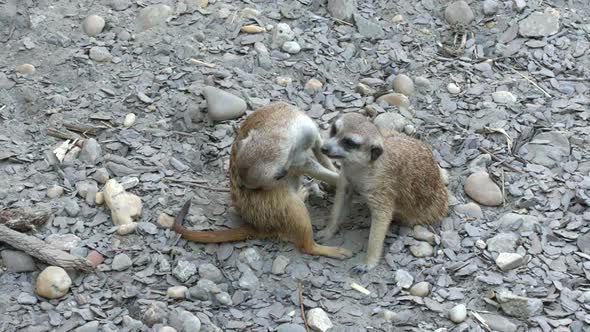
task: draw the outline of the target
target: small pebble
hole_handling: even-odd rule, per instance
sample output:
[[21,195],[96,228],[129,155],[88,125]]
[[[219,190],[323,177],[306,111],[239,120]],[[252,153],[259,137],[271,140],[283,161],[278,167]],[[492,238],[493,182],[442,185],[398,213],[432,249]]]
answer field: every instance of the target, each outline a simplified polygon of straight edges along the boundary
[[210,263],[204,263],[199,266],[198,269],[199,276],[204,279],[210,280],[216,283],[222,282],[223,280],[223,274],[221,270],[214,265]]
[[19,304],[28,305],[32,305],[37,303],[38,301],[37,297],[25,292],[23,292],[17,297],[17,301]]
[[488,206],[497,206],[501,205],[503,201],[503,197],[501,189],[493,182],[488,173],[484,172],[476,172],[469,176],[465,182],[464,189],[466,194],[475,201],[480,204]]
[[62,196],[64,192],[64,188],[60,186],[53,186],[47,189],[47,197],[53,199],[58,198]]
[[280,76],[276,78],[275,82],[279,85],[285,87],[292,83],[292,78],[290,77]]
[[425,282],[420,282],[413,285],[409,290],[411,295],[420,297],[424,297],[428,296],[431,287],[429,283],[424,281]]
[[107,62],[112,60],[112,56],[110,52],[106,47],[100,46],[93,46],[89,51],[89,55],[90,59],[91,59],[98,62]]
[[99,34],[103,31],[103,29],[105,26],[105,20],[101,17],[97,15],[90,15],[83,20],[82,27],[83,31],[89,36],[95,36]]
[[127,269],[132,266],[132,261],[129,256],[123,253],[122,254],[118,254],[113,258],[112,265],[112,269],[116,271],[122,271]]
[[434,252],[434,249],[429,243],[421,241],[418,241],[418,243],[409,247],[410,251],[411,252],[413,256],[421,258],[422,257],[426,257],[433,256]]
[[464,304],[459,304],[452,308],[449,312],[449,316],[451,320],[455,323],[461,323],[466,320],[467,314],[466,305]]
[[497,91],[493,93],[492,94],[492,98],[496,103],[501,104],[512,104],[516,102],[517,98],[511,93],[507,91]]
[[447,86],[447,88],[448,92],[454,95],[458,94],[462,91],[461,90],[455,83],[449,83]]
[[296,54],[300,52],[301,51],[301,47],[300,46],[297,42],[293,41],[286,41],[282,46],[282,50],[290,54]]
[[176,299],[181,299],[185,298],[188,291],[188,288],[185,286],[175,286],[168,288],[167,295],[169,298]]
[[213,121],[222,121],[235,119],[241,116],[246,112],[247,106],[246,102],[241,98],[233,94],[211,86],[208,86],[203,89],[203,95],[207,101],[208,113],[209,118]]
[[177,330],[172,327],[168,326],[164,326],[162,327],[157,331],[160,332],[177,332]]
[[135,232],[138,226],[138,223],[136,222],[133,222],[129,223],[120,225],[117,229],[117,234],[122,235],[127,235]]
[[36,291],[38,295],[48,299],[56,299],[62,297],[67,294],[72,284],[72,280],[63,268],[54,266],[49,266],[38,275],[36,282]]
[[393,16],[392,21],[394,23],[403,23],[405,20],[404,16],[400,14],[396,14],[398,15]]
[[306,317],[310,328],[316,331],[323,332],[327,331],[333,327],[333,325],[327,314],[323,309],[319,308],[315,308],[308,311]]
[[396,106],[400,108],[407,108],[410,106],[410,102],[407,96],[404,95],[399,93],[391,93],[381,96],[376,100],[379,102],[383,102],[391,106]]
[[136,115],[133,113],[128,113],[125,117],[123,124],[124,126],[128,128],[134,125],[136,121]]
[[398,74],[393,81],[393,87],[394,91],[402,94],[406,96],[410,96],[414,95],[415,91],[415,88],[414,83],[410,77],[406,75],[402,74]]
[[501,253],[497,256],[496,261],[496,263],[499,268],[503,271],[508,271],[516,268],[520,266],[524,263],[524,258],[520,254],[514,253]]
[[105,259],[103,255],[97,251],[95,250],[94,250],[90,252],[86,258],[89,262],[90,261],[93,267],[96,267],[104,262]]
[[15,69],[16,72],[22,75],[29,76],[33,75],[35,73],[36,69],[32,64],[24,64],[17,66]]
[[165,229],[170,229],[173,227],[174,223],[174,217],[170,216],[167,214],[162,212],[158,217],[157,222],[158,225]]
[[452,25],[468,25],[473,21],[475,17],[473,12],[467,2],[460,0],[462,1],[456,1],[447,6],[444,12],[444,17],[447,22]]
[[307,93],[311,95],[315,95],[317,93],[322,91],[323,86],[322,82],[314,78],[312,78],[306,83],[304,88]]
[[273,262],[272,267],[272,273],[276,275],[284,274],[286,268],[290,261],[289,258],[285,257],[286,256],[278,255]]

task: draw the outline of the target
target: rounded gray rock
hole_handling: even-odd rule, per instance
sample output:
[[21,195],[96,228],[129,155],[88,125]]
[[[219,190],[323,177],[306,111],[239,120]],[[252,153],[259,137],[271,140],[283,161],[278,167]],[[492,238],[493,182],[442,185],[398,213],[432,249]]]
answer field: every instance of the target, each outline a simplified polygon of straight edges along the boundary
[[97,15],[88,15],[90,16],[86,17],[82,23],[82,28],[85,33],[89,36],[95,36],[101,33],[103,30],[105,26],[105,20],[101,17]]
[[469,176],[466,181],[464,187],[465,193],[477,203],[488,206],[497,206],[501,205],[503,201],[503,197],[501,189],[493,182],[488,173],[484,172],[476,172]]
[[452,25],[468,25],[473,21],[475,17],[473,12],[467,2],[460,0],[462,1],[456,1],[452,3],[445,9],[444,13],[444,17],[447,22]]
[[242,99],[232,94],[216,88],[214,87],[208,86],[203,89],[203,94],[207,102],[208,108],[208,116],[213,121],[222,121],[235,119],[243,115],[247,108],[246,102]]
[[164,23],[168,18],[172,15],[173,11],[171,7],[164,4],[156,4],[154,5],[150,5],[140,10],[136,20],[137,31],[144,31],[152,28]]
[[170,313],[168,322],[170,326],[174,328],[179,332],[199,332],[201,329],[201,323],[198,317],[191,313],[183,309],[178,308]]
[[393,87],[394,91],[395,91],[402,94],[406,96],[410,96],[414,95],[415,91],[415,88],[414,83],[410,77],[404,74],[398,74],[393,81]]

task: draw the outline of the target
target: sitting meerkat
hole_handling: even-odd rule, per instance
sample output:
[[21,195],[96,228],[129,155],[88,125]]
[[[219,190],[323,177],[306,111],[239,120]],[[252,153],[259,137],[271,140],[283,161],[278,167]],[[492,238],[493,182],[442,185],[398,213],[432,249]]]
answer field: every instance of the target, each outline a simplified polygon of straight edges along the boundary
[[333,187],[338,183],[339,175],[331,160],[320,151],[323,143],[318,126],[314,121],[304,113],[284,102],[275,102],[259,109],[247,117],[241,126],[231,149],[230,164],[230,190],[233,203],[245,223],[240,228],[212,231],[189,231],[181,225],[190,207],[190,200],[186,202],[175,220],[174,230],[188,240],[204,243],[218,243],[244,240],[250,238],[280,238],[294,243],[299,250],[306,254],[319,255],[342,259],[352,256],[350,251],[342,248],[318,245],[314,240],[310,216],[304,202],[307,192],[301,184],[301,175],[307,175],[325,182]]
[[338,226],[350,205],[353,192],[359,193],[368,205],[371,215],[371,222],[367,253],[363,264],[354,268],[358,272],[365,272],[375,267],[381,258],[386,233],[393,218],[409,225],[422,224],[431,224],[439,221],[447,215],[448,207],[448,193],[443,180],[444,173],[437,163],[432,152],[426,144],[400,133],[381,130],[367,118],[360,114],[350,113],[344,115],[335,121],[330,130],[330,137],[323,145],[322,152],[331,158],[340,161],[342,166],[331,217],[326,228],[317,233],[320,238],[329,239],[338,231]]

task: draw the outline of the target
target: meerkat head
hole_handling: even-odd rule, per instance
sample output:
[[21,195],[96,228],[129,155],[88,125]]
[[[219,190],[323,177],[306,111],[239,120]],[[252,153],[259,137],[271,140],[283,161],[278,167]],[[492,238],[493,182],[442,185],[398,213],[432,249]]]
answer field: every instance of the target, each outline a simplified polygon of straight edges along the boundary
[[330,138],[326,140],[322,147],[322,152],[330,158],[340,160],[345,164],[361,164],[366,165],[378,159],[383,154],[383,138],[377,127],[366,117],[360,114],[354,113],[348,113],[337,119],[332,125],[330,129]]
[[257,138],[255,133],[251,132],[248,137],[237,141],[237,151],[236,162],[238,166],[238,174],[240,185],[249,189],[261,189],[268,190],[280,184],[288,175],[288,161],[285,155],[277,147],[273,147],[271,142]]

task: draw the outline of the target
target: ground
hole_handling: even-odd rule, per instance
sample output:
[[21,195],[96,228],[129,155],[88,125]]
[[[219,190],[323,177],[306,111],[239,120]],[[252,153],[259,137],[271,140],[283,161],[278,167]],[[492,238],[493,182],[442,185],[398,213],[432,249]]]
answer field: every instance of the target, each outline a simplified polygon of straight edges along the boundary
[[[40,260],[27,268],[10,254],[11,247],[0,244],[0,331],[157,331],[167,324],[181,331],[205,331],[302,331],[301,298],[311,326],[322,329],[315,307],[324,310],[336,331],[590,331],[590,226],[590,150],[590,97],[590,3],[584,0],[556,1],[470,1],[468,6],[440,0],[360,1],[266,1],[192,0],[158,2],[1,0],[0,21],[0,208],[51,207],[56,218],[33,235],[81,257],[95,251],[106,259],[91,273],[69,271],[73,284],[64,298],[47,300],[35,294],[35,280],[46,265]],[[329,244],[342,245],[356,253],[352,259],[342,261],[300,254],[291,244],[278,241],[250,241],[220,245],[189,244],[157,221],[164,212],[173,217],[189,197],[193,203],[185,225],[196,230],[238,226],[227,191],[228,152],[237,128],[244,118],[240,100],[247,102],[247,113],[272,101],[285,100],[311,115],[324,130],[342,112],[364,112],[377,116],[376,121],[420,138],[432,146],[440,166],[449,171],[450,213],[440,224],[428,229],[392,226],[379,267],[363,275],[350,271],[363,257],[368,236],[368,210],[358,201],[347,223]],[[122,183],[144,201],[138,229],[131,235],[118,235],[107,208],[94,202],[94,190],[102,190],[107,175]],[[316,232],[326,223],[334,196],[307,182],[313,190],[308,202]],[[99,142],[75,148],[60,162],[52,152],[65,141],[49,128]],[[390,105],[378,97],[392,92],[394,79],[403,73],[414,80],[395,90],[408,93],[410,105]],[[219,94],[206,101],[201,91],[210,84],[237,97]],[[190,299],[170,298],[169,287],[188,286]],[[211,121],[211,113],[235,112],[228,121]],[[266,29],[254,35],[239,29],[248,24]],[[65,127],[70,124],[92,126],[80,134]],[[408,287],[427,281],[427,295]],[[371,291],[366,295],[350,287],[354,282]],[[319,86],[304,88],[312,77],[323,83]],[[88,15],[99,15],[106,24],[95,18],[82,25]],[[29,272],[10,272],[10,267],[18,266]]]

